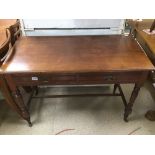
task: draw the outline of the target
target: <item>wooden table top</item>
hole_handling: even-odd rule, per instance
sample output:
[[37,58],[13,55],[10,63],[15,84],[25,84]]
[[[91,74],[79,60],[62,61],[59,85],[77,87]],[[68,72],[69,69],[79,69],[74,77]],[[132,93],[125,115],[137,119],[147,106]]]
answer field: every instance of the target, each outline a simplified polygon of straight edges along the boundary
[[127,37],[119,35],[113,35],[109,36],[88,36],[56,37],[23,37],[16,42],[14,51],[11,56],[7,60],[2,67],[3,71],[8,72],[52,72],[50,73],[69,72],[75,73],[84,72],[93,72],[116,71],[129,71],[150,70],[154,69],[154,67],[148,58],[143,52],[136,42],[132,37]]

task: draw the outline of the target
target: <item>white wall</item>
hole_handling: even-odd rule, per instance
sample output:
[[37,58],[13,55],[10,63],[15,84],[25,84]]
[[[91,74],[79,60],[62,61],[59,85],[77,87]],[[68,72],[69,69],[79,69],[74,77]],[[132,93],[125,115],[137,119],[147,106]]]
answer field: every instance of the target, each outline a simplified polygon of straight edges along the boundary
[[21,20],[23,27],[23,33],[24,31],[25,35],[32,36],[40,36],[45,35],[43,36],[51,35],[55,36],[60,35],[95,35],[114,34],[121,34],[123,29],[124,29],[124,20],[118,19],[79,19],[53,20],[36,20],[24,19],[22,20]]

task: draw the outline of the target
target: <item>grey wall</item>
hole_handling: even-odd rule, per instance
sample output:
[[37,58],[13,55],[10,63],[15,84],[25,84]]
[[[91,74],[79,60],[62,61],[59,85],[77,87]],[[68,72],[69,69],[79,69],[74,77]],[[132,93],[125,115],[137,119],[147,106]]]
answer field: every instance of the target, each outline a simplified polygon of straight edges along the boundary
[[94,35],[113,34],[121,34],[123,29],[124,29],[124,20],[120,19],[74,19],[52,20],[36,20],[24,19],[21,21],[23,25],[23,32],[25,32],[25,35],[32,35],[36,36],[45,35]]

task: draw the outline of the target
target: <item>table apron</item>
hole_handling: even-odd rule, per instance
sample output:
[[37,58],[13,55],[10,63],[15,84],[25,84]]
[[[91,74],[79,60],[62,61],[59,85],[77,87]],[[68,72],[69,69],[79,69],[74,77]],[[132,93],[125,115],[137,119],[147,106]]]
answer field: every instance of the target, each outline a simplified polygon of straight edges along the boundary
[[58,74],[50,73],[31,73],[9,74],[5,75],[10,77],[17,87],[18,86],[26,86],[45,85],[73,85],[92,84],[105,84],[124,83],[137,83],[145,81],[147,79],[149,72],[150,71],[133,71],[131,72],[116,72],[96,73],[62,73]]

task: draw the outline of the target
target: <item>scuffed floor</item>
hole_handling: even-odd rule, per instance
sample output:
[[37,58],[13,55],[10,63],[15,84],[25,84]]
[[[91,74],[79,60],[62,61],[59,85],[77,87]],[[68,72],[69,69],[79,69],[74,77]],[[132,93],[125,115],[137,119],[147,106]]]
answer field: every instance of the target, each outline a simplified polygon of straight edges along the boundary
[[[31,101],[31,105],[30,109],[31,113],[31,119],[33,124],[32,128],[28,127],[27,123],[23,120],[5,104],[0,104],[0,134],[29,134],[36,134],[51,135],[60,134],[87,135],[108,135],[110,134],[115,135],[122,134],[120,135],[133,134],[143,135],[146,134],[155,134],[155,122],[148,121],[144,116],[147,110],[155,109],[155,91],[152,86],[148,82],[141,89],[140,93],[136,100],[133,109],[133,111],[127,124],[123,120],[124,107],[122,101],[120,97],[81,97],[59,98],[34,99]],[[89,92],[91,93],[112,91],[113,85],[104,87],[99,86],[89,87],[64,87],[42,88],[39,93],[42,94],[48,94],[50,93],[55,94],[80,93]],[[123,90],[126,97],[128,100],[134,85],[122,85]]]

